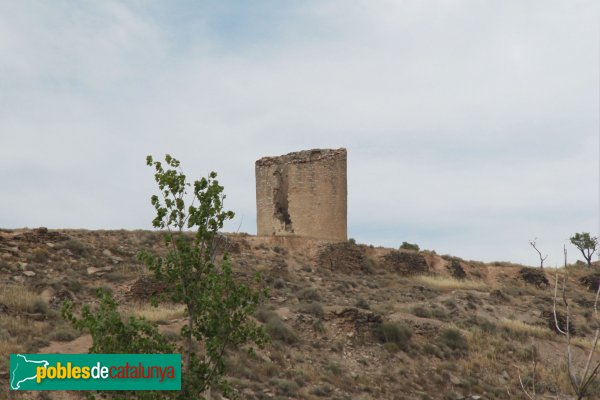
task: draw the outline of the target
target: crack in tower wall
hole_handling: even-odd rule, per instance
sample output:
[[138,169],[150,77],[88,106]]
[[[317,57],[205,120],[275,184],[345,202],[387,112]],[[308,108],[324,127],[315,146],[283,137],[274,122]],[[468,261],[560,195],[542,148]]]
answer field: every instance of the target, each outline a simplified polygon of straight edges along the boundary
[[283,165],[278,165],[273,174],[275,180],[274,182],[275,186],[273,190],[273,200],[275,207],[275,216],[283,225],[284,231],[293,233],[292,222],[288,208],[289,204],[288,197],[288,184],[287,167],[284,163]]

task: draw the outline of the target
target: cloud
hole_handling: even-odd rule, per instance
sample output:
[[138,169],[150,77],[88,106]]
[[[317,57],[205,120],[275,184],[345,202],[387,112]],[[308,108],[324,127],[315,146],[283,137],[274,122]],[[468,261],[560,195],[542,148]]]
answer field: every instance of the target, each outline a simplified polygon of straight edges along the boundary
[[[255,232],[254,161],[262,156],[315,147],[349,148],[349,234],[362,241],[396,246],[406,239],[438,251],[483,260],[506,259],[533,264],[537,262],[526,240],[537,237],[540,247],[546,245],[550,263],[560,262],[563,242],[575,231],[596,231],[598,222],[598,64],[597,5],[593,2],[503,2],[326,2],[284,4],[255,1],[251,6],[216,3],[106,2],[88,4],[19,2],[0,4],[0,171],[6,190],[0,204],[0,225],[106,228],[149,228],[153,212],[147,200],[154,190],[151,171],[144,165],[145,154],[173,153],[193,177],[217,169],[228,194],[228,206],[244,217],[240,230]],[[238,229],[239,219],[227,227]]]

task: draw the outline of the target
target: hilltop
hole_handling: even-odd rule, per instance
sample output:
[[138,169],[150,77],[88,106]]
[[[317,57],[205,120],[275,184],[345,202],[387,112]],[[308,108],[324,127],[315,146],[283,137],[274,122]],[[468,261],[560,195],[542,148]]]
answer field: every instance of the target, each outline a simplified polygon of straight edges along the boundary
[[[267,327],[273,341],[253,357],[242,351],[228,353],[228,374],[242,399],[489,399],[525,398],[519,389],[519,374],[526,380],[532,375],[532,339],[537,351],[537,390],[543,397],[570,393],[565,367],[565,338],[555,332],[553,309],[554,269],[531,268],[506,262],[484,263],[428,251],[398,250],[348,242],[335,243],[296,237],[260,237],[244,234],[226,234],[221,239],[231,257],[237,278],[251,281],[256,271],[262,274],[263,284],[269,288],[269,299],[254,316]],[[162,290],[136,256],[141,249],[163,252],[162,234],[148,231],[122,231],[49,230],[41,229],[0,230],[0,375],[7,389],[8,353],[86,352],[91,343],[90,336],[73,330],[60,316],[60,306],[66,298],[78,304],[95,302],[95,288],[110,289],[127,313],[142,315],[155,323],[175,341],[183,320],[183,308],[166,304],[154,309],[148,302],[149,295]],[[583,363],[595,326],[593,307],[597,276],[582,264],[568,266],[567,292],[573,317],[574,357],[578,366]],[[80,393],[47,393],[23,393],[19,398],[82,398]],[[600,397],[600,384],[592,392]],[[560,306],[559,321],[566,311]]]

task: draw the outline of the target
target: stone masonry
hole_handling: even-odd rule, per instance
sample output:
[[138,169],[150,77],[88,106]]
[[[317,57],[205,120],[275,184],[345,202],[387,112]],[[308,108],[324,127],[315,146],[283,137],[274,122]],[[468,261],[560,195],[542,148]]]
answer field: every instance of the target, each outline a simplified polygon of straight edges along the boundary
[[336,241],[347,241],[347,153],[345,148],[338,149],[318,149],[296,152],[277,157],[264,157],[256,161],[255,167],[256,179],[257,223],[257,232],[258,236],[281,235],[294,235]]

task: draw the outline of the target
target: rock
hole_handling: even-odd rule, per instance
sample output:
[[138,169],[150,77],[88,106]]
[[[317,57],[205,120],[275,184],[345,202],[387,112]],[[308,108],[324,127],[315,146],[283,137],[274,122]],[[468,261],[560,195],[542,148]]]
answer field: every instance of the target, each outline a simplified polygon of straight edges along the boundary
[[48,242],[47,241],[46,245],[51,248],[54,248],[55,247],[54,243]]
[[347,242],[324,245],[320,250],[318,257],[318,262],[321,268],[327,268],[335,271],[356,272],[369,272],[368,270],[373,268],[368,266],[369,261],[365,256],[364,249],[357,245]]
[[88,267],[87,270],[88,275],[98,274],[108,272],[112,270],[114,268],[111,266],[107,266],[105,267]]
[[166,287],[166,283],[158,281],[151,276],[145,275],[137,279],[131,286],[126,294],[127,298],[133,298],[138,300],[143,299],[147,299],[154,295],[162,293]]
[[106,249],[102,251],[102,254],[105,256],[109,257],[113,256],[112,252],[110,250]]
[[25,270],[27,271],[23,271],[23,275],[27,276],[28,277],[32,277],[36,275],[36,273],[35,272],[30,270]]
[[453,259],[449,265],[448,264],[447,268],[455,279],[465,279],[467,275],[466,274],[459,261],[455,259]]
[[28,263],[24,262],[20,262],[18,263],[20,268],[23,270],[28,266]]
[[453,385],[458,386],[462,386],[464,384],[463,380],[455,376],[450,375],[450,381]]
[[26,280],[25,279],[23,276],[16,275],[18,276],[13,276],[10,278],[17,282],[22,283]]
[[424,254],[394,250],[383,256],[383,263],[386,269],[394,271],[402,275],[409,275],[425,273],[429,271],[429,267],[423,255]]
[[50,305],[57,308],[59,306],[65,301],[73,301],[76,299],[74,294],[70,291],[66,289],[61,289],[53,295],[49,301]]

